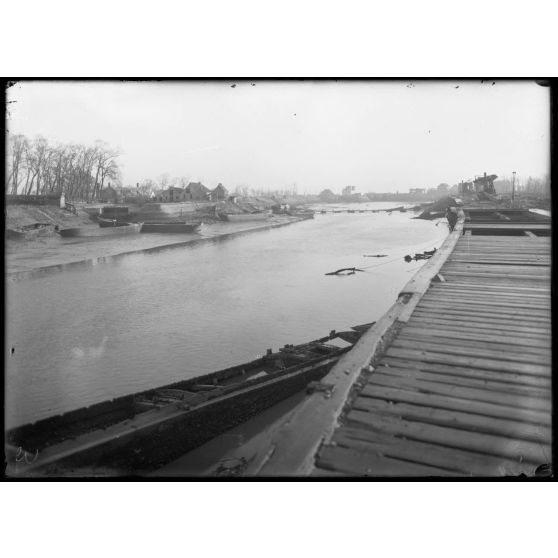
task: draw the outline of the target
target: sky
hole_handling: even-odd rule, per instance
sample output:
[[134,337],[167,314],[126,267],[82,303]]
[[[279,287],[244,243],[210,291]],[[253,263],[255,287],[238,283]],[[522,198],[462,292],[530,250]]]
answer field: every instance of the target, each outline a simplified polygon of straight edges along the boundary
[[8,133],[42,136],[53,142],[91,144],[100,139],[121,150],[122,185],[133,185],[147,178],[156,179],[163,174],[202,182],[209,188],[221,183],[230,190],[242,185],[258,189],[270,190],[296,187],[298,193],[316,194],[327,187],[338,194],[345,185],[354,185],[358,192],[383,192],[434,187],[443,181],[451,185],[484,173],[508,177],[515,171],[518,182],[550,172],[550,90],[531,81],[323,81],[214,81],[128,82],[118,81],[18,82],[8,90]]

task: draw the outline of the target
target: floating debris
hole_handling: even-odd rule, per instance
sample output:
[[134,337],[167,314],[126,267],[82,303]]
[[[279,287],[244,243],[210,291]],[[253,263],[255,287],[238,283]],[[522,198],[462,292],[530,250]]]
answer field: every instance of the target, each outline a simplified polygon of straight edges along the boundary
[[433,250],[429,251],[425,251],[421,253],[417,253],[412,257],[409,255],[405,255],[404,260],[409,263],[414,260],[416,261],[420,260],[429,259],[436,253],[437,249],[435,247]]
[[387,255],[381,254],[376,254],[374,255],[363,255],[363,257],[376,257],[378,258],[383,257],[387,257]]
[[333,272],[326,273],[325,275],[337,275],[341,274],[346,271],[348,272],[347,275],[351,275],[358,271],[359,272],[364,272],[364,270],[360,269],[355,268],[357,267],[353,267],[351,268],[342,268],[337,270]]

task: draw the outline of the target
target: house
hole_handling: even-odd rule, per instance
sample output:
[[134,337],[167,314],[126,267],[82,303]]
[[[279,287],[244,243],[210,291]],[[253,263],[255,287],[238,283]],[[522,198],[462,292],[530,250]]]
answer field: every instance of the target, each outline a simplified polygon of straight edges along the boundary
[[185,201],[186,195],[184,189],[177,187],[172,186],[167,189],[160,192],[156,195],[156,200],[160,202],[176,202]]
[[356,186],[345,186],[347,187],[343,188],[342,193],[343,196],[348,196],[353,195],[356,188],[354,187]]
[[190,182],[184,190],[185,196],[185,201],[208,201],[211,191],[201,183]]
[[226,200],[228,197],[228,192],[226,188],[220,183],[219,183],[216,188],[213,189],[209,194],[209,199],[212,201],[219,201]]
[[425,192],[425,188],[410,188],[409,190],[409,194],[415,195],[424,194]]

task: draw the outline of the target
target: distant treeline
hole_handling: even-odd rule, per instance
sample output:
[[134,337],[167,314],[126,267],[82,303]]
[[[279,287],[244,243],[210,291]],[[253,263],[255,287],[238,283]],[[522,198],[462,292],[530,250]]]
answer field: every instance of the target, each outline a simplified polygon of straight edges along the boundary
[[60,195],[63,191],[69,200],[88,200],[98,198],[106,184],[110,181],[119,183],[120,171],[118,164],[119,151],[110,147],[104,142],[98,141],[92,146],[77,144],[62,144],[52,145],[43,137],[39,136],[32,140],[23,135],[9,135],[7,151],[7,172],[6,193],[13,195],[31,195],[44,196],[50,194]]

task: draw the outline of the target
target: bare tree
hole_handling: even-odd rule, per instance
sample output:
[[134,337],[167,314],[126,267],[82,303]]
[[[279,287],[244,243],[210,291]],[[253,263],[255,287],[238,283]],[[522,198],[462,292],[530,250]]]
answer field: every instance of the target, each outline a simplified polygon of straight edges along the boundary
[[14,135],[9,137],[8,156],[7,189],[11,194],[15,195],[18,193],[19,183],[21,175],[25,170],[25,153],[28,140],[22,135]]
[[102,142],[98,142],[93,146],[75,144],[57,145],[50,145],[44,137],[38,136],[32,142],[22,135],[9,136],[8,147],[6,191],[15,194],[22,193],[29,196],[34,191],[37,195],[65,192],[70,199],[90,199],[98,196],[107,180],[120,183],[120,170],[118,164],[119,151]]

